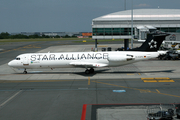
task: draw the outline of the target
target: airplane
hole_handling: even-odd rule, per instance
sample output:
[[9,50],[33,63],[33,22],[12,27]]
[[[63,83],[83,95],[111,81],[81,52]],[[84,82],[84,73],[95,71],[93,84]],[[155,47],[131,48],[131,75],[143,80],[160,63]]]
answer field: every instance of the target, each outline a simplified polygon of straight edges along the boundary
[[73,52],[53,53],[28,53],[19,55],[13,60],[8,63],[9,66],[15,68],[20,69],[24,69],[24,74],[28,74],[26,69],[36,69],[47,68],[51,69],[58,68],[69,68],[74,67],[85,68],[85,74],[94,73],[94,68],[107,67],[115,67],[124,65],[129,64],[140,61],[158,57],[159,53],[157,51],[159,48],[161,44],[167,35],[170,35],[163,32],[154,32],[148,34],[147,39],[142,45],[138,48],[131,49],[127,51],[112,51],[104,52],[106,51],[100,52]]

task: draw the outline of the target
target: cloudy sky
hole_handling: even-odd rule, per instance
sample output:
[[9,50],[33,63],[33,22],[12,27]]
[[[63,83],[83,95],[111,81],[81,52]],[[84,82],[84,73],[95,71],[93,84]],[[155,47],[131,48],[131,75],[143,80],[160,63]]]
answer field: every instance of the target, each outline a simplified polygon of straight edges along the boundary
[[[91,27],[92,19],[108,14],[124,10],[124,0],[0,0],[0,32],[7,32],[11,33],[16,32],[91,32]],[[139,9],[158,8],[169,9],[180,9],[180,0],[134,0],[133,5],[134,9]],[[131,9],[131,0],[126,0],[126,9]]]

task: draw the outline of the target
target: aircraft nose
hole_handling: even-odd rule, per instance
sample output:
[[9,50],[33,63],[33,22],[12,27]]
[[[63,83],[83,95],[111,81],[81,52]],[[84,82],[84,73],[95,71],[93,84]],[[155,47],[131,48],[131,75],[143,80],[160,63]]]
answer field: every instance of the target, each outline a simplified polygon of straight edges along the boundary
[[13,67],[13,61],[10,61],[8,64],[8,66]]

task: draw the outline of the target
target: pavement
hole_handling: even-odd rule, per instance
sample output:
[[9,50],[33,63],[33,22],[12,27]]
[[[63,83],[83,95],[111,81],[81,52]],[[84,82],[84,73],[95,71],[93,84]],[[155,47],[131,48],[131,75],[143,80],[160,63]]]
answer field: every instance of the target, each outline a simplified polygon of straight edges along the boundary
[[[143,61],[119,67],[101,68],[95,69],[95,73],[87,75],[84,73],[85,69],[81,68],[60,68],[52,70],[50,69],[40,69],[28,70],[28,74],[22,74],[23,70],[12,69],[6,64],[18,55],[23,53],[44,52],[65,52],[78,51],[76,52],[90,51],[94,46],[94,44],[84,43],[74,43],[71,41],[49,41],[47,42],[31,42],[11,43],[0,45],[0,55],[0,110],[0,118],[3,120],[14,120],[25,119],[44,120],[55,119],[68,120],[66,119],[83,120],[103,120],[108,119],[112,120],[121,119],[131,120],[134,119],[141,120],[147,119],[146,106],[147,104],[164,103],[180,103],[180,95],[179,91],[180,81],[180,61],[178,60],[174,61],[170,60],[161,61],[157,59]],[[103,47],[111,47],[114,49],[118,47],[122,47],[123,43],[113,44],[107,44],[103,43],[98,45],[99,49]],[[114,92],[114,90],[123,90],[126,92]],[[121,107],[122,104],[126,104],[126,109]],[[136,104],[136,107],[132,107],[132,104]],[[139,46],[139,44],[135,44],[134,47]],[[143,108],[139,106],[143,106]]]

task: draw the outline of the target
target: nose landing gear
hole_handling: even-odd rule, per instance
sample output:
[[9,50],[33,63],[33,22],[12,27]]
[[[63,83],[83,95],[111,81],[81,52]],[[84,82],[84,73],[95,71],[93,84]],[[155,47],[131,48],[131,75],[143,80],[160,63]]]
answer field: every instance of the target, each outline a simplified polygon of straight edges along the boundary
[[26,74],[27,74],[27,72],[25,68],[23,73]]

